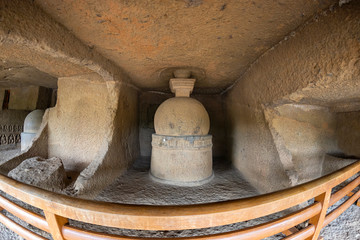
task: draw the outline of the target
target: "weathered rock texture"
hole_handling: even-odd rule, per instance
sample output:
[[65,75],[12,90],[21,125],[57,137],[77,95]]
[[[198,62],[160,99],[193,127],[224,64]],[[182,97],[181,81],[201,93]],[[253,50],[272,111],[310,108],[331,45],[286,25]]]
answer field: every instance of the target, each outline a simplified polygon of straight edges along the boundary
[[35,157],[23,161],[19,166],[9,172],[8,176],[18,181],[52,191],[59,192],[65,187],[66,175],[64,167],[62,162],[60,158],[55,157],[48,159],[44,159],[40,157]]
[[9,67],[23,65],[35,68],[56,78],[60,78],[59,83],[58,101],[56,107],[47,112],[44,117],[44,123],[31,147],[27,151],[2,165],[1,171],[5,173],[17,166],[25,159],[36,156],[47,157],[59,156],[63,161],[65,169],[71,171],[82,172],[73,186],[78,193],[85,192],[92,187],[92,193],[96,194],[96,189],[106,185],[122,172],[137,154],[138,149],[137,118],[137,90],[128,83],[129,79],[122,69],[102,56],[79,40],[63,26],[55,21],[32,1],[7,1],[1,2],[0,41],[0,60]]
[[158,88],[167,88],[168,79],[162,79],[158,77],[163,68],[185,66],[197,67],[206,71],[206,78],[197,84],[197,88],[207,88],[218,92],[239,78],[252,62],[291,31],[299,26],[320,9],[326,8],[337,1],[333,0],[314,1],[302,0],[288,2],[284,1],[278,1],[272,2],[264,0],[245,1],[229,0],[214,0],[210,1],[196,0],[189,0],[165,2],[160,0],[132,1],[125,1],[103,0],[100,5],[98,1],[69,1],[36,0],[36,2],[48,13],[71,31],[80,39],[125,69],[129,74],[132,80],[138,87],[151,89]]
[[89,74],[73,77],[60,78],[58,84],[59,85],[57,106],[49,111],[49,156],[57,156],[63,159],[64,165],[67,170],[74,171],[81,171],[87,167],[95,158],[102,146],[103,140],[107,133],[111,132],[109,126],[113,120],[113,113],[116,109],[117,100],[115,96],[108,95],[108,90],[106,85],[97,74]]
[[230,127],[228,131],[229,137],[229,150],[230,156],[234,165],[249,182],[260,192],[274,191],[278,189],[285,188],[291,185],[291,180],[287,175],[278,155],[277,150],[263,112],[238,103],[235,99],[228,100],[229,121]]
[[292,182],[293,186],[313,179],[321,176],[324,159],[326,154],[337,153],[341,151],[338,149],[335,137],[335,128],[336,120],[334,114],[329,111],[328,108],[310,105],[285,104],[271,108],[265,109],[265,115],[281,162],[285,171]]
[[336,131],[338,143],[339,146],[346,155],[355,157],[360,158],[360,111],[356,112],[352,112],[338,113],[336,115],[337,122]]
[[[330,111],[339,111],[344,104],[348,105],[348,109],[357,109],[360,89],[358,83],[360,75],[358,64],[360,60],[360,4],[356,1],[342,7],[323,12],[320,16],[316,16],[259,58],[244,74],[226,96],[226,103],[230,121],[229,138],[231,157],[234,164],[251,184],[255,186],[260,191],[270,191],[285,187],[321,175],[323,159],[326,153],[343,152],[337,146],[336,139],[342,130],[338,129],[338,134],[335,134],[336,119]],[[346,130],[356,129],[356,124]],[[290,103],[295,105],[281,105]],[[297,104],[306,104],[301,107]],[[322,110],[318,106],[324,106]]]
[[[67,171],[81,172],[74,186],[76,190],[80,192],[91,189],[94,194],[97,188],[104,186],[110,182],[123,171],[127,168],[128,164],[137,156],[138,150],[137,115],[137,91],[122,84],[114,82],[104,82],[96,73],[74,77],[60,78],[59,82],[58,101],[56,107],[50,110],[49,115],[49,144],[48,153],[50,157],[55,156],[62,158]],[[81,93],[77,90],[82,89]]]
[[[95,195],[106,186],[108,186],[112,181],[126,170],[131,162],[136,159],[139,153],[138,124],[138,111],[137,107],[138,93],[136,90],[118,82],[106,82],[108,93],[108,97],[111,104],[107,106],[110,116],[111,121],[107,125],[101,126],[107,130],[99,147],[99,151],[91,163],[83,170],[75,183],[75,189],[79,194],[83,193],[89,195]],[[84,134],[83,138],[88,138]]]
[[[134,2],[106,0],[101,3],[89,1],[67,1],[57,2],[45,0],[29,1],[14,0],[0,2],[0,75],[9,82],[10,86],[22,86],[26,77],[39,85],[52,88],[56,87],[56,79],[60,77],[58,105],[48,112],[41,131],[29,150],[3,165],[2,171],[7,172],[29,157],[40,156],[45,157],[59,155],[68,170],[82,172],[74,186],[79,192],[105,185],[117,174],[121,173],[137,152],[137,92],[131,82],[144,89],[162,89],[168,83],[160,76],[170,68],[188,67],[196,70],[202,77],[197,86],[209,93],[218,93],[230,85],[234,84],[226,96],[203,95],[197,97],[208,111],[211,119],[210,132],[213,136],[215,156],[222,156],[228,153],[234,164],[249,181],[261,191],[270,191],[286,187],[321,174],[321,163],[327,154],[341,154],[358,156],[356,131],[357,127],[356,117],[342,117],[360,109],[359,65],[360,53],[360,5],[357,0],[321,13],[309,20],[309,16],[339,1],[334,0],[322,1],[271,2],[258,0],[240,4],[236,1],[181,1],[165,4],[161,1],[148,1]],[[145,125],[140,120],[141,155],[150,155],[151,116]],[[139,106],[140,116],[146,110],[150,117],[154,108],[151,101],[151,109],[147,111],[146,104]],[[300,105],[307,105],[300,108],[312,108],[323,107],[321,111],[293,110]],[[166,94],[155,97],[154,106],[167,98]],[[224,120],[223,100],[225,100],[229,120]],[[225,143],[225,130],[228,126],[228,139]],[[288,37],[273,46],[289,32]],[[354,142],[349,144],[347,133]],[[288,112],[283,109],[291,107],[292,111]]]
[[[14,1],[5,1],[1,2],[0,41],[0,49],[1,53],[0,60],[9,67],[23,65],[35,68],[54,77],[62,77],[79,75],[93,72],[97,73],[107,80],[116,80],[128,81],[127,77],[121,69],[76,38],[71,32],[47,14],[32,1],[26,1],[16,0]],[[36,83],[42,82],[38,85],[43,85],[43,80],[39,79]],[[51,87],[55,83],[53,77]]]

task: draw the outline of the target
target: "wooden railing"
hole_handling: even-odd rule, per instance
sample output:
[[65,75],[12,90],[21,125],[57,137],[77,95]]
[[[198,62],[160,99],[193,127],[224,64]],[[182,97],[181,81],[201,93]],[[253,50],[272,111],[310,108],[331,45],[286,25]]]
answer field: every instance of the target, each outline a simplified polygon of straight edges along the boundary
[[[315,199],[314,203],[296,212],[267,223],[235,231],[206,236],[190,237],[181,239],[261,239],[287,230],[309,219],[309,226],[285,238],[286,239],[317,239],[321,229],[332,221],[359,199],[360,191],[358,191],[333,211],[327,214],[328,208],[350,193],[360,185],[360,176],[353,180],[340,190],[332,194],[332,189],[341,183],[360,172],[360,163],[359,161],[334,173],[304,184],[288,189],[272,193],[249,198],[206,204],[179,206],[148,206],[116,204],[78,199],[54,193],[21,183],[0,175],[0,190],[21,201],[43,210],[44,216],[36,214],[16,204],[4,197],[0,197],[0,207],[28,223],[42,230],[50,233],[55,240],[66,239],[70,240],[97,239],[145,239],[143,238],[117,236],[83,230],[68,224],[68,219],[109,227],[146,230],[177,230],[207,228],[245,221],[276,213],[304,202],[311,199]],[[0,213],[0,222],[26,239],[46,239],[21,226]]]

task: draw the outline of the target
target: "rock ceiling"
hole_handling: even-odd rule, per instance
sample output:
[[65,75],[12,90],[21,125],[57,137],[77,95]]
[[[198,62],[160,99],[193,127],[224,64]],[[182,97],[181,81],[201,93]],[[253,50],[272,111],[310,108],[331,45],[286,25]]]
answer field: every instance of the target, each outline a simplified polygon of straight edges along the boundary
[[233,0],[216,1],[192,0],[163,1],[159,0],[130,1],[124,0],[76,0],[34,0],[37,4],[56,20],[68,29],[83,42],[122,68],[130,77],[135,85],[144,89],[160,89],[168,86],[168,80],[161,78],[162,70],[175,67],[191,67],[203,73],[196,85],[196,87],[222,90],[234,83],[257,58],[316,13],[336,2],[332,0],[300,0],[294,1],[276,0],[272,1],[262,0],[245,1]]
[[[168,88],[168,76],[172,69],[186,67],[194,71],[197,80],[196,87],[203,89],[212,89],[212,92],[220,92],[234,83],[258,57],[296,29],[315,14],[338,2],[333,0],[302,0],[294,1],[276,0],[272,1],[262,0],[222,0],[176,0],[172,1],[150,0],[137,1],[119,0],[105,0],[101,1],[93,0],[34,0],[51,18],[64,26],[74,35],[92,49],[119,66],[130,78],[134,85],[143,89],[160,90]],[[9,87],[35,84],[50,87],[56,87],[56,78],[42,72],[33,67],[4,61],[0,53],[0,87]]]
[[0,61],[0,88],[4,88],[21,87],[29,85],[34,85],[32,84],[43,86],[49,88],[57,88],[57,79],[45,73],[40,71],[33,67],[28,66],[4,61]]

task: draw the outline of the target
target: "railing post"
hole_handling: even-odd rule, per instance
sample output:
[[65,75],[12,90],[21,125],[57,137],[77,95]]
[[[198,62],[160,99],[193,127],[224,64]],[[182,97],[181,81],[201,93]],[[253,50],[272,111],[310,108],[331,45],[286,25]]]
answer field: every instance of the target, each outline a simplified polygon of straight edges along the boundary
[[306,240],[318,240],[320,232],[323,226],[323,225],[330,202],[331,192],[332,189],[329,189],[324,193],[316,197],[315,198],[315,202],[320,202],[322,206],[321,212],[317,215],[310,219],[309,224],[311,224],[315,226],[315,231],[312,237],[311,237]]
[[49,225],[50,233],[52,236],[54,240],[65,240],[65,239],[62,234],[62,227],[66,224],[68,223],[68,219],[54,214],[46,211],[44,209],[45,218]]

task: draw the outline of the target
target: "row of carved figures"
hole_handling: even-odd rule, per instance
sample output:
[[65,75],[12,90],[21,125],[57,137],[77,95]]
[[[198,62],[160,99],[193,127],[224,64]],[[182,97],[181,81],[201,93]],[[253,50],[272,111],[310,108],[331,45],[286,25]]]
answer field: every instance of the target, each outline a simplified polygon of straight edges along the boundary
[[5,136],[7,135],[4,134],[0,135],[0,145],[4,145],[11,144],[20,143],[21,141],[21,135],[19,134],[12,134]]
[[23,126],[21,125],[0,125],[0,132],[22,132],[23,130]]

